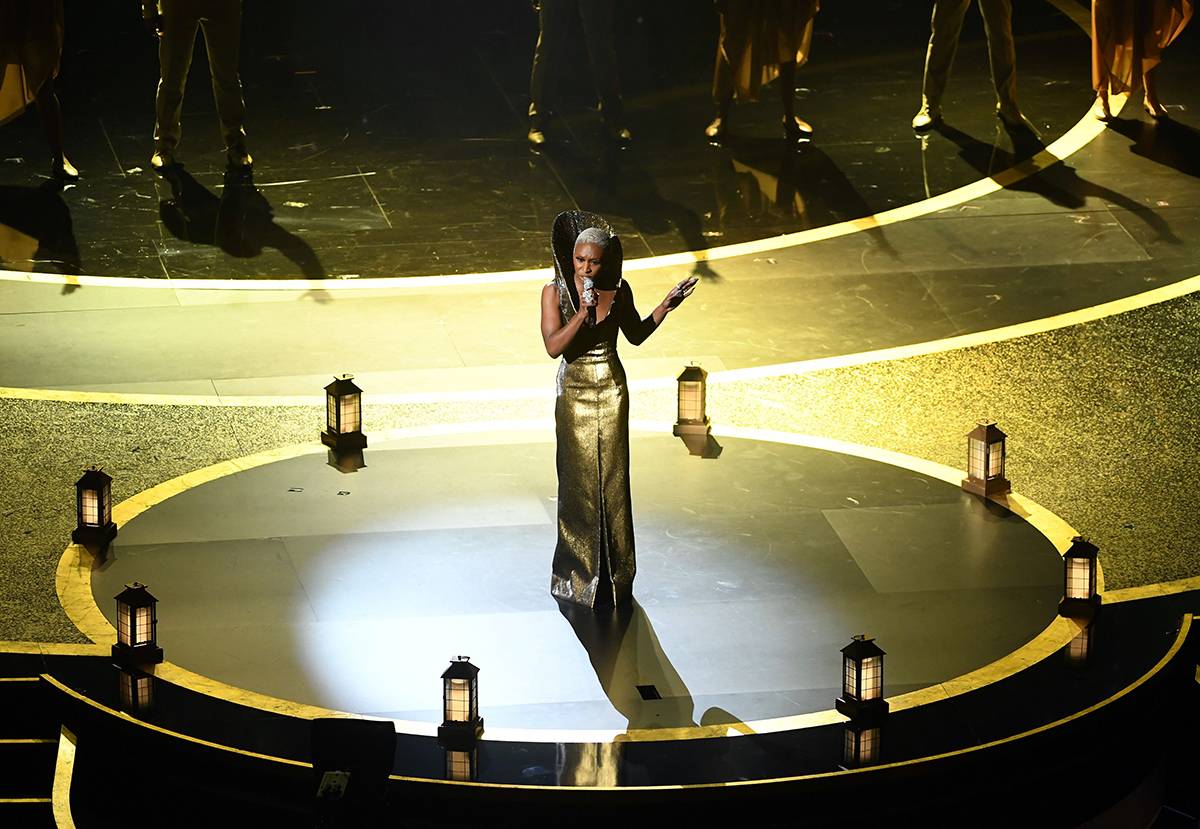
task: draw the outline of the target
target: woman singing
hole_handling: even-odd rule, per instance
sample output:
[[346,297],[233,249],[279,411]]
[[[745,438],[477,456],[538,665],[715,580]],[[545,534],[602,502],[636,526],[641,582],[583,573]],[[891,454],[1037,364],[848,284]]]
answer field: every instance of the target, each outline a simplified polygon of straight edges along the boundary
[[628,393],[625,374],[616,350],[618,328],[632,345],[640,345],[695,288],[696,277],[679,282],[646,319],[639,317],[629,285],[621,279],[622,255],[620,241],[602,217],[573,210],[556,217],[552,237],[556,277],[543,288],[541,300],[541,331],[548,355],[563,358],[558,372],[555,410],[558,484],[558,537],[553,561],[551,592],[557,598],[594,608],[615,605],[630,599],[636,570],[629,476]]

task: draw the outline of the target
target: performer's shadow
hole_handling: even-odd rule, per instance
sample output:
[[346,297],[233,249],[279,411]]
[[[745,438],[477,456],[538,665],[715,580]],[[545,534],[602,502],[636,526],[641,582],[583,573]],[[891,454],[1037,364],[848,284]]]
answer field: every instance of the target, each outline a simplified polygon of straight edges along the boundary
[[1058,206],[1078,211],[1086,206],[1089,197],[1123,209],[1142,221],[1162,240],[1174,244],[1182,242],[1161,215],[1143,204],[1113,189],[1081,177],[1075,169],[1062,160],[1014,182],[1000,177],[1002,172],[1013,168],[1017,173],[1047,146],[1032,130],[1016,129],[1009,133],[1012,143],[1011,149],[996,143],[986,143],[943,122],[935,128],[938,133],[958,145],[960,156],[983,175],[995,178],[1006,190],[1036,194]]
[[[656,184],[650,167],[643,163],[637,148],[623,149],[611,142],[605,142],[599,150],[599,157],[588,155],[573,142],[546,145],[543,154],[561,174],[569,191],[578,196],[578,201],[600,214],[627,218],[641,234],[653,237],[669,233],[673,230],[688,251],[702,250],[710,245],[703,233],[703,224],[697,211],[682,203],[664,196]],[[705,260],[694,263],[693,274],[709,281],[718,281],[722,277]]]
[[272,206],[255,186],[249,174],[226,171],[220,199],[202,185],[179,164],[166,169],[158,179],[160,219],[173,236],[192,244],[216,246],[232,257],[253,258],[261,255],[264,248],[275,248],[298,267],[304,277],[314,279],[324,278],[327,274],[309,243],[275,223]]
[[[776,140],[731,136],[712,150],[712,180],[717,207],[717,226],[748,224],[794,232],[867,217],[876,212],[832,158],[815,145],[783,146]],[[895,259],[900,258],[880,226],[870,226],[865,230],[881,251]]]
[[1122,135],[1131,140],[1130,152],[1190,176],[1200,178],[1200,131],[1169,118],[1152,123],[1137,119],[1113,118],[1107,124],[1109,129]]
[[647,614],[635,599],[616,607],[597,611],[559,600],[559,608],[587,652],[600,684],[613,707],[627,722],[627,730],[670,728],[711,728],[714,736],[724,735],[729,727],[745,730],[739,718],[722,709],[712,706],[696,722],[694,701],[688,688],[664,651]]
[[51,180],[36,187],[0,186],[0,267],[17,270],[32,270],[70,275],[80,274],[81,259],[68,206],[63,200],[61,183]]

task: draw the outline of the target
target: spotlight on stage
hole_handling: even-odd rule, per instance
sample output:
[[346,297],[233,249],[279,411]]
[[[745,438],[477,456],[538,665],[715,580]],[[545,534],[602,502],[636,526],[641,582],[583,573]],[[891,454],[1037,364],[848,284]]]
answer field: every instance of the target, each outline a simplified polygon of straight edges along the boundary
[[126,667],[163,662],[163,652],[156,642],[156,599],[143,584],[134,581],[115,597],[117,604],[117,643],[112,646],[112,655],[117,664]]
[[93,465],[86,470],[76,484],[77,525],[71,536],[73,541],[86,547],[94,553],[103,552],[117,534],[117,527],[111,519],[112,500],[111,495],[111,477]]
[[836,701],[836,709],[856,723],[863,726],[878,724],[888,712],[888,704],[882,695],[883,679],[883,658],[885,654],[875,643],[873,639],[863,635],[854,635],[850,644],[841,649],[843,656],[843,694]]
[[154,676],[134,668],[118,668],[119,688],[119,698],[123,710],[134,714],[145,713],[151,710],[154,704]]
[[479,716],[478,697],[478,678],[479,668],[471,664],[468,656],[457,656],[442,675],[444,720],[437,732],[438,741],[446,749],[458,751],[472,751],[483,730],[483,719]]
[[321,433],[321,441],[337,453],[364,449],[367,445],[367,440],[361,429],[361,389],[354,384],[352,374],[343,374],[325,387],[327,423],[325,431]]
[[878,726],[866,726],[854,721],[849,721],[844,728],[844,739],[842,769],[852,769],[872,765],[880,761],[882,729]]
[[1064,556],[1064,596],[1059,605],[1059,615],[1071,618],[1089,619],[1094,615],[1101,602],[1097,589],[1098,557],[1098,548],[1080,536],[1076,536]]
[[1006,435],[991,421],[978,421],[977,426],[968,435],[968,477],[962,481],[962,489],[984,497],[1007,493],[1011,490],[1011,484],[1005,477],[1006,450],[1005,445]]

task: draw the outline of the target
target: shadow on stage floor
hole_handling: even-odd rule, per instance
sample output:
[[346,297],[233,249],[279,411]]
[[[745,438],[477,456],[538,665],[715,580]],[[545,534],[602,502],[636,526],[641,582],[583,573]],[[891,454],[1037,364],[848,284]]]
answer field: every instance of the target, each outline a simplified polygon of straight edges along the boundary
[[[610,215],[631,259],[748,241],[866,216],[959,187],[977,178],[976,170],[942,145],[921,149],[908,124],[918,101],[929,17],[902,0],[884,0],[866,16],[853,4],[826,4],[817,18],[812,60],[798,73],[798,107],[817,128],[816,142],[792,154],[782,138],[775,90],[733,108],[726,147],[709,147],[701,131],[713,114],[709,90],[718,22],[712,7],[676,0],[650,4],[617,3],[618,56],[632,146],[622,151],[601,137],[586,60],[568,60],[557,75],[556,118],[543,156],[532,153],[525,139],[530,60],[538,25],[526,2],[502,2],[466,10],[459,4],[344,5],[335,15],[315,0],[264,2],[245,6],[242,72],[256,180],[275,208],[260,210],[247,237],[227,246],[189,218],[185,245],[154,200],[155,176],[149,169],[157,56],[136,15],[119,16],[85,3],[67,3],[65,52],[59,85],[67,124],[67,149],[84,178],[66,198],[88,274],[174,279],[327,276],[346,278],[488,271],[546,266],[548,229],[555,213],[576,206]],[[1048,136],[1064,133],[1086,107],[1086,36],[1049,3],[1034,2],[1015,21],[1027,113]],[[195,185],[216,193],[224,163],[202,50],[198,46],[183,114],[183,139],[178,153]],[[995,123],[981,22],[968,16],[946,110],[973,132]],[[45,142],[32,114],[0,129],[0,183],[25,186],[44,168]],[[191,187],[202,212],[214,208]]]

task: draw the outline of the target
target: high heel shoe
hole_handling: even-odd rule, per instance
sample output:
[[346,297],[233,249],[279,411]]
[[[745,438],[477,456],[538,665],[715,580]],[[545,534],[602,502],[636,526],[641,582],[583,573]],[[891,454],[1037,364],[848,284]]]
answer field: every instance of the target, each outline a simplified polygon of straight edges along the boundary
[[1113,119],[1113,115],[1110,106],[1108,97],[1104,95],[1098,95],[1096,101],[1093,106],[1094,114],[1097,120],[1104,122],[1108,122]]
[[77,181],[80,177],[79,171],[73,165],[65,156],[53,156],[50,165],[50,178],[60,181],[69,182]]
[[1169,119],[1169,114],[1165,106],[1157,101],[1144,100],[1143,105],[1144,109],[1155,121]]
[[785,137],[788,142],[793,143],[810,140],[814,134],[814,130],[811,124],[797,116],[792,116],[790,119],[785,117],[783,124],[784,128]]

